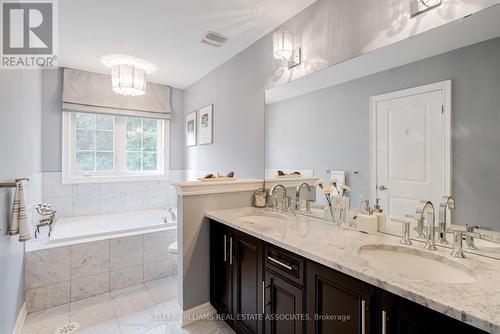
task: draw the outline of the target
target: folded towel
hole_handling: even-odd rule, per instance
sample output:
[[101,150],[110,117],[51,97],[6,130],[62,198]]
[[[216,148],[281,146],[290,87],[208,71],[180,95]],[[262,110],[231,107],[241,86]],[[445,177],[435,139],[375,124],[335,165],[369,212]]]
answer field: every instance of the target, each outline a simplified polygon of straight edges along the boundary
[[27,241],[31,239],[31,227],[28,216],[26,194],[24,185],[22,180],[21,181],[16,182],[16,191],[14,197],[13,209],[12,214],[11,224],[9,230],[9,235],[19,234],[19,241],[23,242]]

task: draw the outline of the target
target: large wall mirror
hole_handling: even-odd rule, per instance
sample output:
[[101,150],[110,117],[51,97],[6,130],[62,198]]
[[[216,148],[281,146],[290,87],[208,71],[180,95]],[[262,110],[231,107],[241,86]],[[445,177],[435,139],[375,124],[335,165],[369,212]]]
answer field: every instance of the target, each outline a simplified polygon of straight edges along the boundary
[[[336,222],[353,221],[369,200],[370,207],[379,209],[387,216],[386,223],[378,226],[380,232],[401,235],[401,221],[411,221],[413,238],[418,239],[418,221],[413,217],[420,200],[432,201],[435,209],[436,229],[438,229],[440,205],[448,195],[455,199],[445,211],[448,225],[441,238],[452,240],[451,229],[468,229],[477,235],[468,251],[500,258],[500,222],[498,211],[500,200],[500,73],[500,6],[496,5],[466,18],[312,74],[285,85],[266,90],[266,189],[282,183],[287,190],[288,202],[293,201],[297,212]],[[334,205],[334,212],[328,207],[328,197]],[[282,199],[274,201],[279,208]]]

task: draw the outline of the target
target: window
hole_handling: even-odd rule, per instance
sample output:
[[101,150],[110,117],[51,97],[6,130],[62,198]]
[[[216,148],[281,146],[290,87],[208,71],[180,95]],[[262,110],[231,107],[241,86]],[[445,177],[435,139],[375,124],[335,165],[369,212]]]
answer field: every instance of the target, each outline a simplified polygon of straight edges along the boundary
[[165,175],[165,159],[164,148],[166,147],[165,138],[169,137],[164,133],[168,128],[168,120],[107,115],[103,114],[79,113],[65,112],[63,118],[63,182],[68,183],[91,182],[148,178],[157,178]]

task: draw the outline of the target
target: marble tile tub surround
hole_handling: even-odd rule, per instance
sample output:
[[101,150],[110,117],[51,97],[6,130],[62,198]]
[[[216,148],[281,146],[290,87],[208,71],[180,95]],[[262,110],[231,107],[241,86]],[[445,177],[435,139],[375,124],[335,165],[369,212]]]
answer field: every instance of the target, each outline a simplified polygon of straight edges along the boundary
[[[248,207],[244,208],[213,211],[207,212],[206,216],[229,226],[339,271],[406,298],[454,318],[491,333],[500,333],[500,261],[494,259],[468,254],[466,259],[456,259],[449,256],[450,249],[439,248],[435,253],[468,269],[475,279],[473,283],[457,284],[443,284],[407,278],[396,274],[379,271],[370,267],[367,262],[358,255],[359,248],[366,245],[381,244],[399,246],[400,238],[379,233],[374,235],[365,234],[355,231],[341,229],[335,225],[315,218],[303,216],[287,217],[280,225],[274,222],[253,224],[239,218],[251,214],[261,214],[267,210]],[[413,246],[402,246],[423,250],[423,243],[415,242]]]
[[61,172],[43,172],[43,201],[50,203],[57,211],[59,217],[63,217],[96,214],[100,214],[132,211],[150,208],[157,208],[169,206],[176,207],[176,198],[175,187],[171,184],[173,181],[183,177],[180,173],[170,172],[171,180],[124,182],[102,183],[68,184],[62,184]]
[[27,308],[28,312],[34,312],[111,291],[170,276],[177,274],[177,256],[168,253],[168,246],[178,238],[176,228],[162,231],[139,234],[125,237],[114,238],[26,252],[25,259],[25,288]]

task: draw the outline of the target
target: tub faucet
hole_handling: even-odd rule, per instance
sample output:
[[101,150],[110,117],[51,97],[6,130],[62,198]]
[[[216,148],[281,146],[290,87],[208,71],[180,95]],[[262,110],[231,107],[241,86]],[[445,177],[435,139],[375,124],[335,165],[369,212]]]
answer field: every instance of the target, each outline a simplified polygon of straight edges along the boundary
[[[277,212],[278,210],[278,206],[277,199],[275,195],[275,192],[277,188],[282,189],[283,193],[283,198],[285,202],[287,199],[287,193],[286,189],[283,185],[279,184],[278,184],[274,186],[269,190],[269,195],[272,199],[273,200],[272,204],[273,212]],[[283,211],[285,206],[283,202],[282,205]]]
[[[296,187],[296,191],[295,206],[296,211],[300,212],[300,193],[303,186],[305,186],[308,192],[311,193],[311,188],[309,184],[304,182]],[[309,211],[305,213],[310,213],[310,210],[309,208]],[[305,210],[308,211],[307,209]]]
[[443,244],[449,244],[446,233],[447,221],[447,212],[448,208],[451,210],[455,209],[455,199],[451,196],[444,196],[439,206],[438,230],[438,243]]
[[[424,222],[422,221],[427,220],[427,228],[426,243],[424,248],[428,250],[436,250],[435,237],[435,212],[433,204],[429,201],[420,201],[417,205],[416,214],[415,218],[419,221]],[[428,216],[425,220],[424,214],[430,214],[431,220]]]

